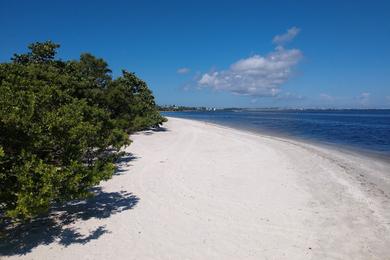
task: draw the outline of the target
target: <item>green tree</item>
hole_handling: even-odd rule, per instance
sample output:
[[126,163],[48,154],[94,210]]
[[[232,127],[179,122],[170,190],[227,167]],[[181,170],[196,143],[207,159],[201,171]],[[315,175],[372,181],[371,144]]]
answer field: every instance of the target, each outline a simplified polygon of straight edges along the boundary
[[53,203],[88,197],[91,187],[111,177],[115,169],[113,162],[118,157],[121,146],[130,144],[128,134],[138,130],[161,124],[165,119],[158,114],[151,91],[147,88],[146,84],[131,73],[124,72],[123,76],[113,80],[106,62],[89,54],[82,54],[79,60],[66,61],[56,60],[55,56],[58,45],[51,42],[29,44],[30,53],[15,55],[11,63],[0,63],[0,215],[15,218],[30,218],[49,209]]

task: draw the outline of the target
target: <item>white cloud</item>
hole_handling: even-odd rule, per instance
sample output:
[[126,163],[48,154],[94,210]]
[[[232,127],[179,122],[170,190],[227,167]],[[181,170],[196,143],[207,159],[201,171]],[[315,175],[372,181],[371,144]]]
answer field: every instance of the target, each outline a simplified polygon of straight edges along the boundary
[[335,97],[331,96],[331,95],[323,93],[320,94],[320,99],[326,101],[334,101],[335,99]]
[[370,101],[370,98],[371,94],[367,92],[364,92],[360,94],[358,98],[359,99],[359,103],[364,106],[365,106],[369,105]]
[[281,100],[291,100],[289,101],[296,100],[301,100],[305,99],[305,97],[299,94],[297,94],[289,92],[284,92],[280,94],[276,97],[276,99]]
[[[264,56],[258,55],[254,55],[250,57],[239,60],[231,65],[229,69],[220,71],[216,71],[203,74],[198,81],[199,86],[209,87],[217,90],[221,90],[243,95],[260,96],[277,96],[281,91],[281,85],[291,78],[293,69],[299,62],[303,56],[302,52],[298,49],[286,49],[282,46],[278,45],[275,50]],[[293,36],[288,36],[291,40],[297,33],[298,28],[294,27],[289,30],[290,34],[296,34]],[[287,38],[282,35],[277,37]]]
[[185,67],[177,69],[177,73],[180,74],[186,74],[190,72],[190,69]]
[[293,27],[289,29],[288,28],[287,32],[281,35],[276,35],[273,39],[273,43],[277,44],[278,45],[282,45],[293,40],[299,33],[301,28]]

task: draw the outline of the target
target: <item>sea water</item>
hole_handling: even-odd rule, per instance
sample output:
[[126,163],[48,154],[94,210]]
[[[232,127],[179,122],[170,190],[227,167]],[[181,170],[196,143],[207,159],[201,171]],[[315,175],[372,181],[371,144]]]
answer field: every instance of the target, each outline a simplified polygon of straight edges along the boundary
[[234,111],[170,112],[161,113],[166,116],[200,120],[245,130],[248,130],[269,135],[288,137],[322,143],[374,154],[378,155],[386,159],[390,159],[390,110],[283,110],[269,110],[255,111],[238,110]]

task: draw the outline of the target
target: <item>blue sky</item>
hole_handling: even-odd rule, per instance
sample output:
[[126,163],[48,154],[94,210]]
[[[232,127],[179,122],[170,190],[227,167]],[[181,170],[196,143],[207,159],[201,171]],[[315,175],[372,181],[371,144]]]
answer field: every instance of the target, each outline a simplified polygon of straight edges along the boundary
[[81,52],[89,52],[106,60],[117,77],[123,67],[134,72],[148,83],[159,104],[170,104],[225,107],[324,107],[347,108],[390,108],[390,1],[183,1],[0,1],[0,61],[6,61],[15,53],[24,52],[30,42],[49,40],[62,44],[58,56],[64,59],[77,59]]

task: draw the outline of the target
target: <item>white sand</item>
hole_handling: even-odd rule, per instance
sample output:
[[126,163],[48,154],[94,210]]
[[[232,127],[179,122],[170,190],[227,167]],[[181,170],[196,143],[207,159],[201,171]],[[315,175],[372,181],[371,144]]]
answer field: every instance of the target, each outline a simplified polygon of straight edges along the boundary
[[60,239],[33,247],[26,255],[15,255],[10,258],[33,259],[390,259],[390,172],[388,166],[375,160],[307,144],[273,137],[262,136],[200,122],[170,118],[165,132],[145,132],[133,136],[133,144],[127,149],[137,158],[121,166],[121,174],[102,184],[104,192],[128,191],[140,199],[133,209],[108,212],[108,217],[98,218],[90,217],[63,227],[73,229],[85,236],[102,225],[106,232],[84,243],[70,242],[65,246],[59,243]]

